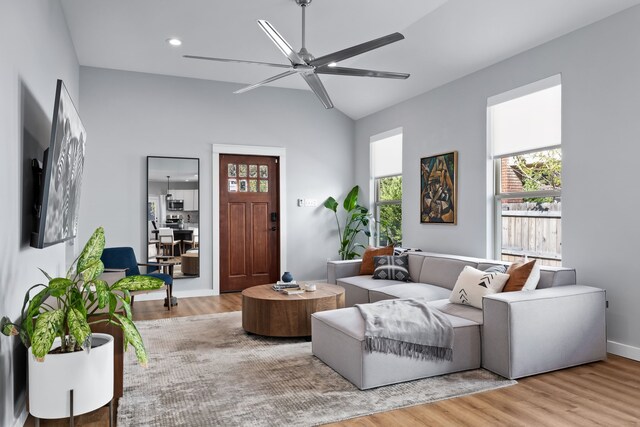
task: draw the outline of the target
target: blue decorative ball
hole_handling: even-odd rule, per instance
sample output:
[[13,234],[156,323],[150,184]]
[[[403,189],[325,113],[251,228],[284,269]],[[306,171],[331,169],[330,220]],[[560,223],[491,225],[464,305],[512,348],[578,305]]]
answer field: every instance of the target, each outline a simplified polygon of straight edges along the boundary
[[293,279],[293,277],[291,273],[289,272],[285,272],[282,276],[282,281],[287,283],[292,281]]

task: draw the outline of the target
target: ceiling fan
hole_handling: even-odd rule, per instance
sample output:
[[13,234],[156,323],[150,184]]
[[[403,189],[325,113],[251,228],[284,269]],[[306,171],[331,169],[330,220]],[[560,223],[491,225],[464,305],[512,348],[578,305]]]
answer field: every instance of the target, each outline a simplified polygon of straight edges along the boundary
[[404,39],[403,35],[398,32],[332,53],[316,58],[305,48],[305,10],[312,0],[295,0],[296,4],[302,7],[302,48],[296,53],[291,46],[267,20],[257,20],[258,24],[288,59],[291,65],[278,64],[254,61],[229,59],[190,55],[182,55],[186,58],[225,62],[254,64],[288,69],[284,72],[243,88],[233,93],[243,93],[248,91],[293,74],[299,74],[305,81],[327,109],[333,108],[333,104],[324,86],[317,74],[328,74],[348,76],[369,77],[404,79],[408,78],[409,74],[403,73],[379,71],[341,67],[337,66],[338,62],[384,46],[397,41]]

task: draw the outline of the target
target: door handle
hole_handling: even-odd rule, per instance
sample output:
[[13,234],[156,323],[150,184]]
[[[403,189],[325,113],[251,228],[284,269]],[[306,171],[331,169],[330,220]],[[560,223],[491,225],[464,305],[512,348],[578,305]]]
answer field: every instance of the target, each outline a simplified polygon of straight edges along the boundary
[[276,226],[272,226],[271,229],[271,231],[276,231],[277,229],[277,227]]

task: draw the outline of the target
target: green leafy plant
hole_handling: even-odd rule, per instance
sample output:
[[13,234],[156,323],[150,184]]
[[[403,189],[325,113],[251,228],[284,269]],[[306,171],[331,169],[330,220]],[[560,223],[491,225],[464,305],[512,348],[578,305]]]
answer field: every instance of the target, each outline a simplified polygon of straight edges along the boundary
[[324,203],[324,207],[334,212],[338,229],[338,233],[340,244],[338,252],[342,260],[351,260],[360,255],[355,249],[365,247],[357,241],[357,237],[361,233],[369,237],[371,234],[369,228],[370,217],[369,210],[365,207],[358,204],[359,186],[355,185],[351,190],[345,199],[342,205],[346,213],[345,222],[343,228],[341,226],[338,214],[339,203],[335,198],[329,197]]
[[[524,191],[551,190],[560,190],[562,186],[561,172],[562,174],[562,153],[560,149],[552,149],[524,155],[513,156],[513,168],[521,180]],[[553,201],[552,197],[544,198],[525,198],[524,201],[542,203],[549,203]]]
[[[131,291],[158,289],[165,284],[161,279],[145,276],[128,276],[110,285],[99,278],[105,269],[101,257],[105,244],[104,228],[99,227],[93,234],[78,257],[72,264],[65,277],[53,278],[41,269],[49,284],[38,284],[32,287],[26,292],[19,321],[14,324],[6,315],[0,322],[0,330],[5,336],[18,335],[27,348],[32,347],[32,352],[37,361],[43,361],[46,355],[51,352],[56,337],[60,337],[60,352],[89,351],[91,344],[91,324],[107,322],[122,328],[126,347],[129,342],[134,347],[138,361],[144,367],[147,363],[147,356],[142,339],[132,320],[131,309]],[[118,305],[125,314],[117,313]]]

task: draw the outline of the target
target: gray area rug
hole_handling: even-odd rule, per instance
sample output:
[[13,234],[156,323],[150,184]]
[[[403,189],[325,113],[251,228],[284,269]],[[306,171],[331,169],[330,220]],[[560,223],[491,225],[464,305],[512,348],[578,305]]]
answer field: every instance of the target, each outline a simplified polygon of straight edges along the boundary
[[125,355],[124,378],[124,396],[119,401],[118,426],[303,426],[316,425],[508,386],[516,383],[480,369],[378,388],[373,390],[361,391],[311,354],[311,343],[294,339],[277,339],[246,335],[241,326],[241,312],[137,322],[149,353],[149,367],[145,369],[137,365],[132,348]]

